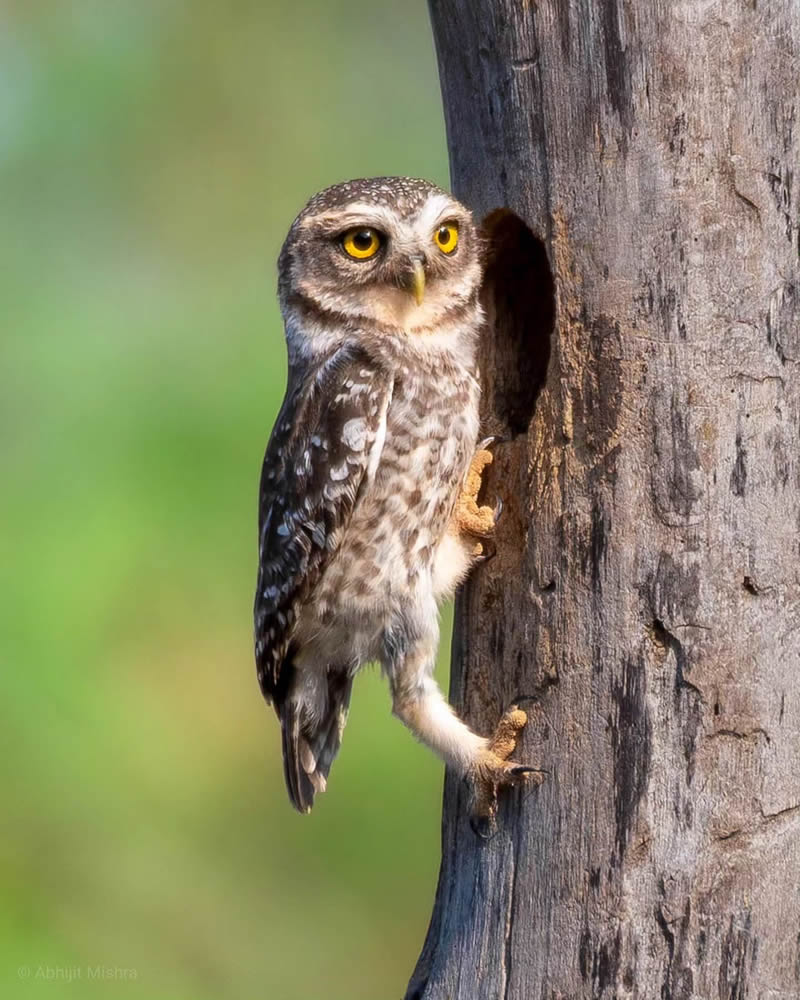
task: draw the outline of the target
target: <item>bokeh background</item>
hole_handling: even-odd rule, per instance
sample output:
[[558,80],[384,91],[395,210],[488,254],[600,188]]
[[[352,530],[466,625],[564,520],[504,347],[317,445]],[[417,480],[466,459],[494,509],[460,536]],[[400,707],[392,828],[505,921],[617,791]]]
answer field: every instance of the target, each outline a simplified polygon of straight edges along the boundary
[[[441,766],[391,718],[388,693],[376,670],[362,676],[329,790],[308,819],[292,813],[283,788],[277,723],[258,693],[251,648],[257,482],[264,446],[283,391],[286,355],[275,297],[275,260],[287,226],[310,193],[351,176],[400,172],[447,183],[446,149],[432,42],[424,0],[46,0],[5,0],[0,7],[0,733],[3,794],[0,816],[0,996],[207,998],[265,997],[269,1000],[380,1000],[401,997],[427,928],[438,863]],[[96,968],[134,970],[135,980],[89,979]]]

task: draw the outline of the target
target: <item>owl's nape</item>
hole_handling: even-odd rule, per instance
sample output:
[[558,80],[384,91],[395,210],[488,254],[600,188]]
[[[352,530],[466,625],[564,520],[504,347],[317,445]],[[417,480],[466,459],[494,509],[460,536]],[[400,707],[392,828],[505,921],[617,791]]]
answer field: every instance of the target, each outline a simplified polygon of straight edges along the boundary
[[472,780],[477,807],[492,809],[497,787],[520,779],[522,766],[506,759],[517,740],[486,739],[473,732],[450,708],[432,676],[438,642],[437,603],[447,598],[477,562],[481,539],[491,532],[496,514],[476,504],[486,453],[473,460],[479,429],[476,348],[485,317],[479,299],[483,272],[480,241],[469,210],[429,182],[404,178],[376,178],[336,185],[313,197],[292,225],[279,258],[279,291],[289,354],[289,378],[284,403],[272,433],[263,465],[259,514],[259,573],[255,604],[256,657],[262,691],[280,718],[286,782],[292,804],[306,812],[324,788],[342,737],[354,678],[364,663],[379,660],[391,686],[394,712],[423,743]]

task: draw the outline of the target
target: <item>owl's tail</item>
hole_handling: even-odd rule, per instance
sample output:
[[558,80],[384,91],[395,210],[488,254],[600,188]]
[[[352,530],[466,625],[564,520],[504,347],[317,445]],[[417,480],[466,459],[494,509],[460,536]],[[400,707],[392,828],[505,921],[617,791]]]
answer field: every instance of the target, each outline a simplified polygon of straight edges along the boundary
[[339,750],[349,708],[353,679],[347,671],[330,671],[328,675],[328,688],[325,710],[321,717],[311,719],[302,702],[290,696],[280,705],[279,712],[281,721],[284,771],[288,793],[293,806],[301,813],[310,813],[316,793],[325,791],[330,768]]

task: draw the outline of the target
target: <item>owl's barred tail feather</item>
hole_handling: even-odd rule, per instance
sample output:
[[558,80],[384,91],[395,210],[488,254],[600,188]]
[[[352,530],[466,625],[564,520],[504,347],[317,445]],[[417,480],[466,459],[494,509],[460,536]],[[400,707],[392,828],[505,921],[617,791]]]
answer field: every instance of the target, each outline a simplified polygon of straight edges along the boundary
[[325,713],[321,719],[310,721],[303,705],[290,697],[281,704],[279,711],[281,723],[285,781],[292,805],[301,813],[311,812],[316,793],[325,791],[329,770],[339,750],[348,712],[353,680],[347,673],[330,673],[328,680],[328,695]]
[[280,710],[284,771],[287,789],[292,805],[301,813],[310,812],[314,799],[314,786],[300,764],[302,749],[301,744],[306,745],[300,733],[300,707],[290,700],[283,703]]

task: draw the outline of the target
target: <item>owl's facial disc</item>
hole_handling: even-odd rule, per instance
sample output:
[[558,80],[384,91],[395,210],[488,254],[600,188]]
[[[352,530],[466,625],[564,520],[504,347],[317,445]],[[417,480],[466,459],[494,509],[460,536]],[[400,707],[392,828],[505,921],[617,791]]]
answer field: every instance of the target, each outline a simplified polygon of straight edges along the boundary
[[358,322],[373,321],[412,333],[430,331],[475,299],[481,280],[480,245],[470,213],[446,193],[434,188],[423,198],[404,202],[400,183],[398,198],[393,201],[392,188],[386,196],[355,198],[339,205],[324,199],[318,208],[315,203],[299,218],[289,237],[290,286],[320,309]]

